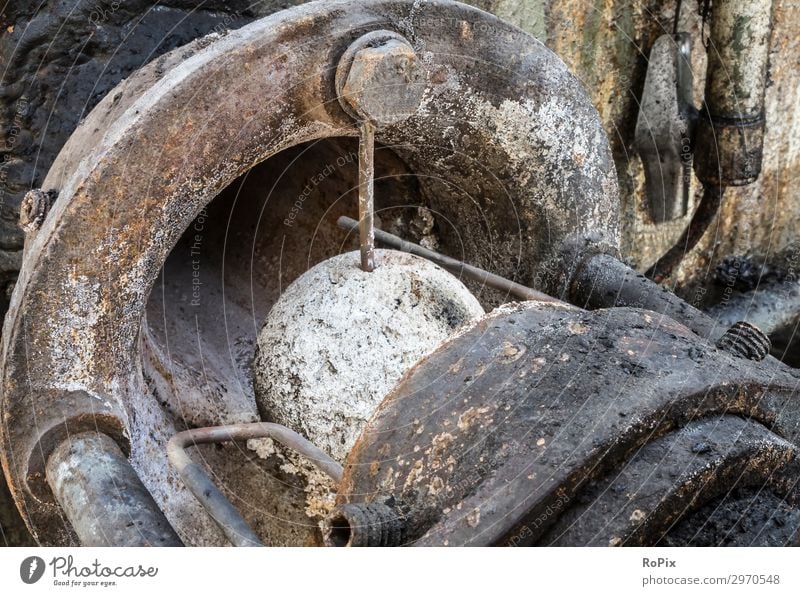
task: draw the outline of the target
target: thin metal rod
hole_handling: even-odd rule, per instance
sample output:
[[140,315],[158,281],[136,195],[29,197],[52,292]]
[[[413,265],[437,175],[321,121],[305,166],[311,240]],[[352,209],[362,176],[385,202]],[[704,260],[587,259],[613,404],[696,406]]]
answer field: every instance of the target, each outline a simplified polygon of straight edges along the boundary
[[170,439],[167,446],[167,453],[169,461],[178,471],[183,481],[198,500],[207,510],[234,546],[263,546],[260,540],[237,510],[216,486],[202,467],[192,461],[186,452],[186,448],[197,445],[263,438],[270,438],[292,449],[315,463],[317,467],[338,483],[342,479],[343,467],[323,451],[298,434],[284,426],[272,423],[250,423],[192,429],[177,434]]
[[679,23],[681,14],[682,4],[682,0],[677,0],[674,19],[673,24],[673,35],[677,35],[679,28],[680,24]]
[[[479,282],[491,288],[506,292],[517,299],[563,303],[558,299],[546,294],[500,276],[431,250],[376,228],[374,230],[375,238],[380,242],[394,249],[416,255],[429,260],[456,275],[463,275],[469,279]],[[360,224],[351,218],[343,216],[336,221],[339,227],[350,232],[355,232]]]
[[363,270],[369,272],[373,271],[375,266],[374,259],[375,238],[374,231],[374,151],[375,129],[373,124],[365,119],[360,125],[359,156],[359,223],[358,221],[361,258],[361,266]]

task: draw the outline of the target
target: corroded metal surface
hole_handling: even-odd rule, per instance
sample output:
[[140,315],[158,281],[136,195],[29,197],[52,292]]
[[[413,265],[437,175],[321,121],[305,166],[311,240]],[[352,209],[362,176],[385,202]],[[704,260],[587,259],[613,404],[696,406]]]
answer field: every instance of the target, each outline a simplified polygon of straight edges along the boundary
[[[53,3],[50,12],[40,11],[36,20],[28,3],[10,2],[0,34],[9,53],[20,43],[33,52],[14,54],[5,84],[8,101],[4,126],[11,144],[8,187],[14,198],[3,203],[5,228],[0,256],[0,265],[12,278],[20,264],[21,231],[16,230],[14,209],[25,192],[28,179],[38,185],[63,142],[72,131],[85,104],[92,105],[115,83],[153,55],[170,48],[147,46],[161,36],[151,31],[166,31],[180,23],[169,39],[171,44],[188,41],[190,32],[222,31],[285,6],[286,2],[206,2],[202,7],[214,12],[193,11],[188,19],[179,7],[152,13],[147,2],[128,2],[98,24],[93,5]],[[633,150],[634,126],[649,53],[657,37],[673,28],[675,0],[613,0],[600,5],[578,0],[473,0],[472,4],[489,11],[533,34],[559,55],[588,90],[610,139],[622,191],[622,240],[624,256],[634,259],[642,271],[679,238],[687,220],[655,226],[649,219],[643,193],[643,169]],[[714,286],[707,273],[729,255],[750,254],[791,270],[798,251],[793,236],[800,218],[800,207],[790,182],[800,172],[800,136],[796,132],[798,82],[796,32],[800,24],[796,0],[775,0],[770,40],[769,85],[766,94],[766,128],[763,176],[752,187],[732,191],[722,210],[719,229],[711,230],[675,276],[683,295],[699,304],[714,304],[723,289]],[[701,104],[706,60],[702,22],[693,3],[684,2],[678,30],[690,32],[694,48],[692,62],[696,82],[695,105]],[[97,26],[110,38],[109,46],[122,49],[95,88],[105,49],[96,57],[80,42]],[[52,45],[56,56],[65,55],[55,68],[39,72],[41,50]],[[147,14],[121,44],[117,43],[122,24],[135,20],[138,11]],[[38,97],[41,84],[71,90],[57,97]],[[59,126],[39,133],[54,104]],[[61,65],[89,59],[80,70],[66,69]],[[56,28],[68,35],[54,39],[47,33]],[[30,82],[33,73],[46,74],[46,80]],[[35,172],[29,175],[33,155],[38,155]],[[741,225],[742,210],[748,212],[748,226]],[[39,139],[46,139],[45,146],[38,148]]]
[[47,460],[47,480],[71,527],[83,546],[182,546],[182,543],[114,440],[100,433],[89,432],[71,436],[55,449]]
[[[611,140],[622,190],[622,238],[624,255],[634,257],[641,269],[656,259],[678,237],[686,221],[678,221],[673,225],[654,226],[648,219],[643,201],[643,180],[641,166],[632,155],[633,125],[638,96],[643,83],[648,51],[656,37],[671,27],[675,2],[642,1],[606,2],[602,6],[575,0],[549,0],[531,2],[516,0],[483,0],[476,3],[518,24],[536,35],[563,56],[576,76],[587,86]],[[674,278],[681,284],[681,291],[696,305],[717,301],[725,288],[716,288],[708,281],[708,272],[727,255],[748,253],[787,269],[791,277],[796,268],[797,258],[796,228],[800,215],[800,204],[795,199],[793,181],[797,179],[800,155],[796,125],[798,109],[797,94],[798,72],[796,68],[797,52],[795,32],[800,24],[800,16],[794,0],[776,0],[770,44],[770,83],[766,95],[767,126],[765,140],[764,176],[749,188],[731,190],[722,209],[718,227],[711,228]],[[32,301],[50,305],[49,309],[35,311],[28,321],[17,321],[12,341],[4,337],[7,353],[17,360],[7,365],[14,371],[13,391],[20,401],[26,385],[20,340],[28,327],[37,325],[37,316],[47,317],[56,301],[73,292],[95,304],[112,304],[115,300],[113,287],[119,286],[131,306],[129,316],[119,321],[109,318],[95,321],[93,308],[82,309],[76,304],[54,319],[54,327],[73,330],[57,343],[57,334],[43,340],[41,332],[29,346],[35,352],[53,347],[56,354],[73,341],[80,347],[74,366],[92,362],[83,349],[86,341],[108,346],[108,351],[119,355],[136,352],[137,344],[129,339],[136,334],[135,313],[149,289],[147,278],[158,268],[160,259],[174,240],[177,230],[187,223],[186,213],[196,209],[209,197],[192,194],[186,187],[181,192],[188,198],[186,210],[170,208],[165,201],[163,213],[156,197],[148,191],[141,193],[139,202],[111,193],[107,204],[95,214],[85,208],[76,219],[83,219],[89,226],[108,224],[105,237],[94,249],[112,256],[112,260],[127,252],[127,266],[137,260],[132,257],[140,247],[142,222],[135,219],[155,217],[165,234],[156,238],[159,248],[136,261],[131,277],[121,277],[101,266],[96,267],[96,273],[110,286],[101,290],[100,285],[94,286],[84,277],[85,270],[73,266],[74,262],[83,260],[85,251],[73,250],[68,257],[54,265],[73,272],[68,284],[56,275],[41,275],[31,289],[41,294],[51,294],[49,299],[40,296]],[[141,165],[143,170],[154,173],[156,191],[165,178],[160,171],[161,166],[173,173],[180,172],[183,165],[178,156],[182,149],[189,164],[199,153],[213,156],[214,150],[206,144],[195,144],[195,133],[202,125],[188,117],[191,110],[208,117],[215,107],[210,103],[203,105],[196,98],[186,102],[187,110],[183,115],[175,105],[165,108],[156,101],[148,107],[162,110],[160,116],[168,120],[175,118],[176,127],[154,132],[152,145],[142,142],[142,120],[157,117],[151,114],[126,120],[127,125],[133,123],[130,147],[136,151],[136,159],[127,162]],[[177,63],[209,43],[207,39],[148,67],[115,90],[104,104],[105,116],[92,115],[89,119],[99,131],[97,138],[85,129],[62,157],[59,166],[63,172],[73,172],[87,149],[105,147],[99,139],[109,130],[112,140],[122,138],[118,130],[113,130],[112,123],[129,109],[137,98],[160,79],[165,79],[162,89],[171,85],[171,81],[186,75],[196,89],[202,89],[206,81],[198,75],[194,65],[183,69],[180,77],[170,72]],[[115,364],[100,371],[91,366],[87,375],[94,388],[88,395],[80,398],[84,404],[112,404],[121,394],[127,408],[136,405],[139,413],[130,424],[121,425],[117,422],[126,415],[115,406],[103,421],[105,430],[118,433],[120,443],[125,443],[123,426],[132,426],[137,433],[150,424],[171,431],[170,417],[159,412],[161,405],[151,399],[129,398],[131,387],[118,385],[119,377]],[[40,396],[41,407],[34,411],[45,427],[62,416],[68,416],[74,403],[73,398],[65,399],[61,390],[65,387],[71,391],[84,385],[86,378],[77,378],[64,357],[51,370],[34,356],[35,374],[34,393]],[[518,266],[531,255],[527,254],[517,262],[511,262],[505,257],[519,254],[523,242],[482,232],[470,243],[465,254],[453,254],[510,277],[529,274]],[[9,99],[5,116],[12,132],[30,128],[34,133],[40,116],[51,113],[50,102],[31,112],[28,103],[30,96],[20,93],[24,86],[19,83],[3,88],[4,97]],[[14,160],[13,191],[18,200],[26,190],[20,182],[28,179],[24,155],[32,154],[25,135],[8,134],[14,145],[9,153]],[[80,115],[61,107],[56,113],[61,116],[63,123],[44,149],[39,165],[48,164]],[[21,237],[17,229],[8,243],[5,225],[0,257],[3,272],[15,271],[20,261],[17,244]],[[218,105],[222,108],[231,108],[243,112],[231,120],[231,130],[239,130],[238,126],[260,116],[245,100],[237,102],[236,93],[229,93],[229,97]],[[503,222],[513,221],[516,215],[507,210],[487,224],[480,214],[455,218],[460,222],[469,222],[471,232],[502,227]],[[50,429],[37,427],[37,432],[50,437],[44,444],[53,447],[62,430],[82,430],[82,420],[93,422],[91,418],[79,419]],[[444,126],[444,119],[440,114],[439,121],[442,125],[437,133],[449,143],[454,154],[471,144],[468,139]],[[695,48],[702,48],[700,20],[693,12],[685,10],[681,17],[682,29],[691,31]],[[164,433],[157,432],[152,444],[134,446],[133,455],[143,461],[165,440]],[[405,36],[409,33],[405,27],[419,15],[397,10],[389,18]],[[242,12],[246,2],[232,7],[236,18],[215,16],[227,28],[253,16]],[[426,159],[441,159],[441,167],[448,167],[459,156],[451,157],[448,164],[442,157],[449,149],[438,147],[417,159],[427,166]],[[28,472],[36,493],[43,485],[43,462],[34,463]],[[9,39],[16,45],[26,29],[19,24],[14,32],[14,26],[3,27],[4,40]],[[50,391],[36,384],[67,372],[59,391]],[[275,21],[285,29],[271,38],[281,44],[291,45],[288,23],[279,19]],[[197,189],[210,180],[211,186],[223,184],[229,173],[216,177],[192,177]],[[339,37],[336,47],[320,50],[337,53],[365,30],[360,29],[345,39]],[[25,462],[11,461],[7,454],[3,465],[15,467],[15,478],[25,478]],[[155,157],[142,164],[140,158],[157,147],[156,153],[167,147],[167,156],[163,164]],[[108,170],[94,169],[86,184],[98,188],[96,177],[107,174],[116,167],[121,171],[119,161]],[[694,53],[695,74],[702,78],[705,57],[702,51]],[[57,515],[52,506],[33,500],[31,510],[38,516],[41,510]],[[475,119],[474,126],[479,129],[487,124],[503,123],[499,117]],[[107,74],[115,81],[130,69],[130,63]],[[18,499],[30,499],[23,482],[14,487]],[[466,46],[470,46],[474,38],[467,26],[459,39]],[[264,156],[249,153],[233,170],[241,171],[248,159],[257,160]],[[39,42],[25,38],[26,47],[34,47],[44,39],[48,45],[50,38],[37,32]],[[112,84],[105,77],[96,97],[92,96],[92,104]],[[502,29],[484,33],[487,39],[498,33],[514,36],[516,31]],[[49,239],[40,242],[34,254],[34,260],[40,258]],[[23,62],[38,65],[38,53],[33,50]],[[315,77],[321,89],[330,84],[332,77]],[[241,157],[245,152],[240,151],[245,144],[236,139],[233,153]],[[62,237],[78,238],[78,226],[74,225]],[[225,145],[232,139],[224,129],[218,139],[221,145]],[[487,139],[479,134],[475,149],[482,152]],[[285,57],[277,51],[271,55],[278,64],[286,65]],[[12,418],[13,424],[20,424],[19,436],[27,430],[25,421]],[[125,11],[112,15],[112,21],[127,18],[129,2]],[[73,331],[84,326],[92,330],[86,338]],[[83,95],[70,93],[77,105],[84,106]],[[460,246],[457,234],[446,239],[450,246]],[[386,18],[374,17],[375,28],[384,27]],[[451,205],[448,215],[465,216],[463,212]],[[313,33],[315,25],[305,22],[298,27]],[[81,35],[82,28],[68,26],[73,37]],[[536,234],[542,226],[531,225],[523,231]],[[239,79],[252,65],[245,60],[247,67],[236,71]],[[167,491],[161,490],[159,497],[161,503],[168,501]],[[192,138],[191,143],[182,143],[179,138],[183,133]],[[177,185],[167,189],[165,196],[174,197]],[[229,89],[238,89],[236,80],[228,78]],[[503,197],[500,185],[489,194]],[[91,74],[96,59],[88,66],[89,80],[94,84]],[[212,73],[208,80],[213,84],[222,82]],[[313,113],[321,108],[310,104],[305,106]],[[478,40],[484,45],[488,43],[479,30]],[[136,390],[140,389],[141,381],[136,379],[132,384]],[[149,245],[155,236],[151,235],[144,240],[144,245]],[[747,212],[747,225],[743,225],[742,212]],[[463,192],[462,202],[467,203],[471,198]],[[140,172],[138,179],[143,182],[148,176]],[[32,18],[23,8],[23,20]],[[189,415],[202,417],[207,412],[203,411]],[[447,106],[453,94],[439,105]],[[445,194],[451,196],[454,190],[445,188]],[[53,242],[52,250],[60,250],[57,242]],[[441,194],[442,188],[434,189],[433,195]],[[132,182],[138,176],[134,175],[123,182]],[[461,141],[463,146],[452,142],[453,137]],[[70,154],[76,156],[73,161],[63,156]],[[42,540],[60,540],[43,535]],[[493,251],[485,250],[487,240]],[[86,14],[76,13],[77,17],[86,18]],[[500,260],[505,270],[495,265]],[[260,54],[254,47],[251,55]],[[51,229],[50,238],[58,235]],[[61,76],[57,68],[53,77]],[[521,281],[529,284],[533,277]],[[526,134],[522,129],[513,133]],[[538,221],[550,221],[546,216]],[[18,297],[18,307],[24,302]],[[18,309],[14,317],[21,318]],[[81,60],[86,53],[80,50]],[[111,160],[119,160],[119,153]],[[104,328],[105,334],[96,332]],[[118,231],[127,227],[123,234]]]
[[3,464],[16,500],[41,543],[65,543],[71,539],[57,524],[58,509],[31,464],[43,437],[78,423],[103,423],[103,430],[130,443],[132,462],[180,534],[180,517],[197,515],[180,492],[171,490],[161,473],[163,438],[174,427],[142,379],[138,351],[146,298],[169,251],[203,206],[238,175],[283,149],[311,139],[355,135],[354,123],[340,108],[332,85],[336,61],[358,34],[389,26],[413,41],[429,81],[417,115],[380,133],[377,140],[393,147],[418,175],[433,207],[458,226],[488,231],[464,239],[465,257],[477,264],[501,263],[490,269],[528,284],[558,253],[561,238],[584,237],[613,248],[617,245],[616,182],[605,135],[581,87],[555,55],[528,36],[482,12],[449,2],[384,1],[369,3],[341,1],[310,4],[278,14],[224,36],[216,35],[144,68],[107,96],[67,143],[42,187],[60,194],[43,226],[26,245],[26,259],[3,332]]
[[[407,518],[407,538],[419,545],[533,544],[540,540],[546,531],[579,498],[586,485],[625,464],[639,448],[697,419],[712,419],[723,414],[744,416],[772,430],[789,454],[800,435],[796,387],[800,373],[777,363],[769,368],[728,355],[670,319],[648,311],[625,308],[588,312],[542,303],[524,303],[515,307],[503,307],[418,364],[383,403],[347,460],[338,502],[394,502]],[[767,476],[771,460],[767,457],[757,473]],[[797,481],[796,470],[781,479]]]
[[404,37],[392,31],[373,31],[356,40],[345,53],[337,66],[336,89],[345,110],[352,114],[356,120],[368,120],[378,127],[387,126],[401,122],[414,114],[420,106],[426,88],[425,75],[414,49]]
[[772,2],[767,0],[717,0],[713,6],[711,22],[705,97],[695,144],[695,170],[701,183],[725,186],[738,186],[750,184],[757,179],[761,171],[764,134],[764,97],[768,76],[767,72],[771,26]]
[[[797,459],[797,446],[780,438],[762,426],[734,416],[691,422],[677,432],[657,438],[644,446],[622,467],[598,482],[591,482],[574,507],[564,514],[541,541],[543,545],[636,546],[654,545],[669,535],[673,526],[701,504],[730,493],[734,488],[753,487],[765,493],[773,490],[796,510],[800,504],[800,463]],[[764,544],[773,530],[768,522],[760,528],[753,519],[750,524],[751,547]],[[783,536],[787,546],[800,526],[794,524]],[[741,517],[750,516],[745,510]]]

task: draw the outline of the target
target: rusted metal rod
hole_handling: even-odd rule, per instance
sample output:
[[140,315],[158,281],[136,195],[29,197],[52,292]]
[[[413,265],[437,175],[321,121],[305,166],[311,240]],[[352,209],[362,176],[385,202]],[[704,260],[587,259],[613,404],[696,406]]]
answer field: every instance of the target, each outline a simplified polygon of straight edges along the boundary
[[71,436],[57,447],[47,459],[46,473],[48,483],[83,546],[183,546],[181,541],[115,441],[102,433],[88,432]]
[[[374,230],[375,238],[380,242],[394,249],[412,254],[429,260],[456,275],[463,275],[469,279],[479,282],[491,288],[503,291],[521,300],[531,300],[562,303],[556,298],[500,276],[426,248],[376,228]],[[358,231],[359,222],[342,215],[336,222],[339,227],[350,232]]]
[[725,327],[719,326],[706,314],[695,308],[673,293],[659,286],[654,282],[611,255],[597,254],[587,258],[575,273],[569,288],[569,299],[572,304],[590,310],[602,308],[627,307],[646,309],[661,314],[678,321],[700,336],[715,341],[726,331]]
[[366,120],[360,124],[359,157],[359,167],[358,171],[359,181],[358,199],[359,203],[359,230],[361,261],[361,266],[364,271],[369,272],[373,271],[375,266],[374,257],[375,238],[374,221],[374,149],[375,129],[373,124]]
[[314,463],[336,482],[340,482],[343,471],[342,466],[323,451],[298,434],[284,426],[272,423],[250,423],[193,429],[181,432],[172,437],[167,446],[167,453],[169,461],[178,471],[187,487],[207,510],[229,540],[236,546],[264,546],[238,511],[217,487],[202,467],[192,461],[186,451],[187,447],[199,445],[252,439],[269,438],[294,450]]

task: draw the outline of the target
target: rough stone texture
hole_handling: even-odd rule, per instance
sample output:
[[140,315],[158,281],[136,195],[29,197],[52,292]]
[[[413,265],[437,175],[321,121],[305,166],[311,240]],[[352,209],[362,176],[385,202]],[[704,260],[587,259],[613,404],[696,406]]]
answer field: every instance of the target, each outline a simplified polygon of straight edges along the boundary
[[412,255],[379,249],[376,253],[377,269],[370,274],[360,270],[358,253],[352,252],[332,258],[314,267],[288,287],[271,311],[259,335],[255,369],[256,398],[264,417],[287,426],[302,434],[339,461],[343,461],[373,411],[406,370],[437,347],[462,325],[481,316],[484,310],[458,279],[430,262]]

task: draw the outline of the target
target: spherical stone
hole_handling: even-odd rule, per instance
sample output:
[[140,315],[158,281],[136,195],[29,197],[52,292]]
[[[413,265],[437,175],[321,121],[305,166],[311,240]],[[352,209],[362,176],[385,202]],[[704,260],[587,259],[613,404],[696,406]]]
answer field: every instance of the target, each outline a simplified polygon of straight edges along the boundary
[[361,270],[359,252],[343,254],[316,265],[291,284],[273,306],[258,336],[254,373],[256,399],[263,418],[288,426],[303,435],[339,461],[343,461],[372,413],[405,372],[422,357],[430,353],[462,326],[482,316],[484,312],[477,300],[456,277],[429,261],[406,253],[388,250],[375,250],[377,268],[370,274]]

